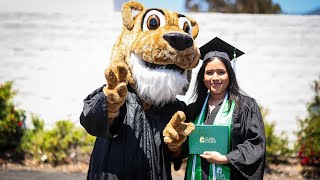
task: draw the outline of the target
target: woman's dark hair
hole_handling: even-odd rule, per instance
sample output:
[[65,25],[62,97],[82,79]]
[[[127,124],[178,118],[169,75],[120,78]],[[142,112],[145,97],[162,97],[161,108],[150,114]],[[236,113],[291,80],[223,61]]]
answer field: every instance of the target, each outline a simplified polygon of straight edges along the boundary
[[[220,60],[226,66],[226,70],[228,74],[229,78],[229,84],[227,88],[227,89],[229,93],[229,102],[233,100],[238,104],[239,104],[239,100],[240,96],[245,93],[240,89],[240,88],[237,82],[235,72],[234,72],[232,67],[230,61],[224,58],[220,57],[211,57],[205,60],[204,60],[202,65],[197,75],[196,81],[195,83],[195,87],[193,91],[193,95],[191,97],[192,99],[196,99],[195,102],[199,108],[200,110],[201,108],[207,95],[208,90],[204,83],[203,79],[204,79],[205,68],[209,62],[213,61],[216,58]],[[231,103],[228,104],[231,105]]]

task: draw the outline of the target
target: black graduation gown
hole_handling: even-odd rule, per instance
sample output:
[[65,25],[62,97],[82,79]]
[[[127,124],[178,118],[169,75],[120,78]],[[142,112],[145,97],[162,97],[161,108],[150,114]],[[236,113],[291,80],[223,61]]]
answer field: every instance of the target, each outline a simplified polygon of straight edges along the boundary
[[[226,156],[230,162],[229,166],[231,170],[231,179],[234,180],[248,179],[257,180],[263,179],[265,163],[266,153],[266,140],[263,120],[261,114],[259,107],[254,99],[246,96],[241,96],[240,103],[236,105],[234,110],[232,119],[231,136],[231,152],[228,154]],[[187,118],[193,121],[199,113],[199,105],[193,104],[188,105],[188,111]],[[214,117],[211,117],[209,119],[214,119]],[[218,113],[213,113],[214,116]]]
[[102,87],[96,90],[85,98],[83,111],[80,117],[80,121],[83,127],[92,135],[97,137],[90,161],[87,179],[151,179],[172,179],[171,174],[171,167],[170,162],[174,160],[170,155],[170,151],[163,141],[163,137],[162,132],[164,128],[176,111],[180,110],[184,110],[186,104],[177,100],[160,108],[152,106],[146,111],[144,111],[140,101],[133,89],[128,86],[128,94],[125,104],[121,107],[119,116],[114,120],[114,124],[110,127],[106,116],[107,115],[106,98],[102,91]]

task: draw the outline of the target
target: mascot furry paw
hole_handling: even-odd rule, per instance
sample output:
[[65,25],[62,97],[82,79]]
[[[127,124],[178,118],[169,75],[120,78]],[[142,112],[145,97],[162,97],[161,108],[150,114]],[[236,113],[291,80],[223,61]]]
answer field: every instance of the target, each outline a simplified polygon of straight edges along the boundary
[[195,128],[193,124],[194,123],[185,123],[183,122],[187,119],[184,113],[185,112],[179,111],[174,114],[174,115],[163,131],[164,141],[168,146],[171,151],[177,154],[178,153],[180,153],[182,144]]
[[118,63],[117,66],[106,69],[105,74],[106,79],[108,83],[108,86],[103,89],[105,96],[106,94],[107,100],[107,105],[108,107],[107,112],[108,110],[109,123],[113,123],[112,122],[111,120],[118,116],[120,107],[124,104],[127,93],[127,78],[128,70],[126,69],[126,65],[122,63]]
[[197,22],[191,18],[178,13],[162,9],[146,9],[138,2],[131,1],[124,4],[122,8],[122,17],[123,25],[121,33],[114,46],[110,58],[110,66],[106,69],[105,74],[107,85],[100,88],[91,93],[84,101],[84,108],[80,118],[81,123],[89,133],[97,137],[91,158],[88,174],[88,179],[171,179],[171,168],[170,163],[178,159],[181,145],[194,128],[193,124],[184,122],[186,118],[183,112],[186,107],[185,103],[176,99],[176,95],[183,94],[187,91],[191,77],[191,70],[196,67],[199,61],[200,53],[194,41],[199,31]]

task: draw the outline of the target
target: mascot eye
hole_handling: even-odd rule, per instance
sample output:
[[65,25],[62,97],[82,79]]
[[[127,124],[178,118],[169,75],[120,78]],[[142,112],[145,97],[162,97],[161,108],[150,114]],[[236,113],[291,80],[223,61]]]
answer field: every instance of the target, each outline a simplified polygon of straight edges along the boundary
[[143,22],[142,30],[145,31],[152,30],[156,30],[156,29],[165,25],[166,21],[164,16],[160,11],[156,10],[150,10],[145,16]]
[[147,20],[147,26],[149,30],[153,30],[157,29],[160,25],[160,20],[158,16],[156,15],[151,15]]
[[179,17],[178,21],[179,25],[179,28],[183,30],[185,32],[190,35],[192,34],[192,29],[191,22],[185,17]]
[[189,24],[186,22],[185,22],[183,26],[183,31],[184,31],[189,34],[190,28]]

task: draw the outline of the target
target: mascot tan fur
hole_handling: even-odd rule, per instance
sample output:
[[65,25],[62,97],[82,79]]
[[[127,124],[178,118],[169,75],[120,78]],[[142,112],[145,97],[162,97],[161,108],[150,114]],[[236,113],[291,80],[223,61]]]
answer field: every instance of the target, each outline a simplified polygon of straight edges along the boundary
[[[191,77],[191,70],[197,66],[200,56],[200,52],[194,41],[198,34],[199,28],[197,22],[191,18],[178,13],[162,9],[147,9],[137,2],[131,1],[124,4],[122,8],[122,17],[123,25],[121,33],[114,46],[110,58],[110,65],[105,72],[107,84],[101,91],[105,96],[101,95],[99,89],[92,93],[85,101],[89,109],[84,108],[81,118],[81,123],[90,134],[103,137],[97,139],[91,158],[88,178],[98,177],[119,179],[123,178],[154,179],[171,179],[170,161],[179,156],[181,145],[194,129],[193,123],[185,123],[186,117],[183,111],[185,106],[183,102],[177,100],[176,95],[183,94],[187,91]],[[107,124],[101,120],[106,117]],[[97,129],[101,129],[101,133],[97,133]],[[104,99],[104,103],[98,99]],[[102,114],[105,110],[106,115]]]
[[[198,34],[199,28],[196,21],[183,15],[173,12],[167,10],[151,9],[146,10],[140,3],[132,1],[124,5],[122,11],[123,26],[122,31],[116,43],[113,48],[110,60],[110,67],[106,69],[105,74],[108,84],[104,91],[107,97],[109,122],[119,115],[119,110],[125,101],[128,83],[135,88],[143,101],[145,107],[151,104],[161,105],[173,100],[177,94],[183,94],[187,89],[189,84],[191,69],[195,68],[199,61],[199,51],[192,38],[196,38]],[[186,136],[194,129],[192,124],[180,124],[185,120],[185,116],[183,112],[177,112],[168,125],[164,132],[165,141],[175,151],[178,146],[184,141]],[[139,14],[132,14],[135,10]],[[180,130],[179,133],[175,130]]]

